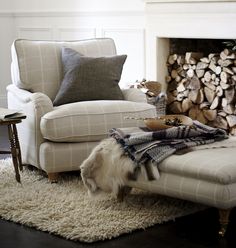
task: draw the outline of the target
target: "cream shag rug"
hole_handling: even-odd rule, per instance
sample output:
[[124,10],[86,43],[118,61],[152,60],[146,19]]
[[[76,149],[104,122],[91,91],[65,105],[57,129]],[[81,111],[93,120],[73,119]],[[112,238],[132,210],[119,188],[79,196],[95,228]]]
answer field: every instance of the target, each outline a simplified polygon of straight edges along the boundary
[[203,206],[184,201],[152,194],[143,191],[133,190],[131,195],[127,196],[124,202],[117,202],[117,200],[110,196],[95,198],[89,197],[86,190],[83,185],[81,180],[78,176],[65,174],[57,184],[52,184],[37,170],[31,171],[25,167],[21,175],[22,184],[16,183],[15,176],[11,159],[0,160],[0,216],[4,219],[15,222],[54,234],[59,235],[67,239],[85,242],[94,242],[100,240],[110,239],[126,233],[130,233],[135,230],[142,229],[171,220],[195,212],[204,208]]

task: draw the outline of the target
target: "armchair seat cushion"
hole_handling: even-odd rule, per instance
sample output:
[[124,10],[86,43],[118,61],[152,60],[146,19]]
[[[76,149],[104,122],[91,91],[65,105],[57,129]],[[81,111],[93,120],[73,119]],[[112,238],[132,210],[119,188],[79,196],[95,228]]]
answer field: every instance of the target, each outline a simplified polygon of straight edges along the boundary
[[144,126],[143,120],[141,121],[130,119],[124,119],[128,116],[137,117],[143,117],[143,118],[155,116],[155,107],[146,103],[142,103],[120,100],[109,101],[103,100],[98,101],[85,101],[61,105],[57,107],[54,107],[53,111],[46,113],[41,119],[40,126],[43,137],[48,140],[55,142],[75,142],[94,141],[98,141],[104,138],[108,137],[108,131],[114,127],[121,127]]

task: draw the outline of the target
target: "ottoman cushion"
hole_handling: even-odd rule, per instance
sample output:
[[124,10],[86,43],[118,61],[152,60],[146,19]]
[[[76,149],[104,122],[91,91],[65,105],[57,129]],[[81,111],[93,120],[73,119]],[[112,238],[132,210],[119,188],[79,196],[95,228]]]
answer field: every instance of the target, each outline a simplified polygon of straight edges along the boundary
[[162,172],[190,177],[203,180],[215,182],[222,184],[228,184],[236,182],[236,163],[234,159],[236,152],[236,148],[217,148],[215,149],[209,149],[193,151],[182,155],[173,155],[165,159],[159,166],[160,173]]

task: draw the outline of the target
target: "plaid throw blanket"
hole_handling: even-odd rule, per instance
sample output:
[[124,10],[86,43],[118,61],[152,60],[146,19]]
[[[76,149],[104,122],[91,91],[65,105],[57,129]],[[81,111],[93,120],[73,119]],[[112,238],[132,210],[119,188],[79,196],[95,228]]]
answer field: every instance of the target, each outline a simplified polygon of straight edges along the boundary
[[152,163],[157,164],[169,156],[181,150],[204,144],[208,144],[228,138],[227,134],[224,130],[210,127],[201,123],[197,121],[193,121],[193,126],[179,126],[157,131],[151,131],[146,128],[130,127],[132,128],[114,128],[110,130],[110,136],[116,139],[117,142],[121,144],[125,152],[136,164],[138,166],[147,164],[150,160]]

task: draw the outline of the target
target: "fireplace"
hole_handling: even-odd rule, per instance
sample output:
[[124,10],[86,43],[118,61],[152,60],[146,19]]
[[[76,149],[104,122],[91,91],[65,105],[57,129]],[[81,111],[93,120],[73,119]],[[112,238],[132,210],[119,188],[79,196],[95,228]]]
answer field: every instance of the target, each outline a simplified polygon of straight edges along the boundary
[[[169,74],[168,71],[167,62],[169,55],[174,53],[181,54],[188,52],[201,52],[203,57],[213,53],[220,53],[224,47],[222,42],[230,40],[236,39],[236,2],[228,1],[180,0],[169,0],[165,1],[157,0],[147,0],[146,4],[147,52],[146,50],[147,79],[154,79],[163,84],[163,90],[167,90],[166,76]],[[208,121],[210,125],[217,126],[235,132],[236,128],[236,119],[234,110],[235,106],[235,98],[228,105],[224,107],[227,111],[231,108],[227,116],[223,116],[222,99],[226,105],[225,99],[225,93],[217,93],[221,95],[216,108],[213,109],[215,102],[211,107],[211,103],[207,105],[204,94],[202,97],[201,106],[207,114],[211,113],[210,119],[217,115],[217,120]],[[194,106],[199,103],[193,102],[193,108],[198,112],[199,106]],[[203,81],[198,83],[203,85],[202,89],[199,91],[202,95],[204,89]],[[176,104],[181,105],[183,100],[178,99]],[[185,111],[185,114],[193,113],[192,109]],[[226,122],[226,118],[230,119],[231,126]],[[207,121],[202,115],[201,120]],[[233,82],[229,89],[235,86]],[[181,107],[176,111],[181,113]],[[178,90],[181,92],[182,83]],[[199,116],[200,111],[195,116]],[[177,82],[176,87],[180,86]],[[220,77],[219,73],[216,77]],[[193,90],[191,94],[195,92]],[[224,126],[222,123],[224,120]],[[201,80],[202,75],[199,79]]]
[[231,0],[226,1],[220,0],[145,0],[146,4],[145,10],[146,14],[146,78],[152,80],[156,80],[162,83],[165,90],[166,88],[165,78],[167,74],[167,69],[166,64],[167,58],[170,53],[170,39],[176,39],[180,38],[185,39],[220,39],[225,40],[236,39],[236,2]]

